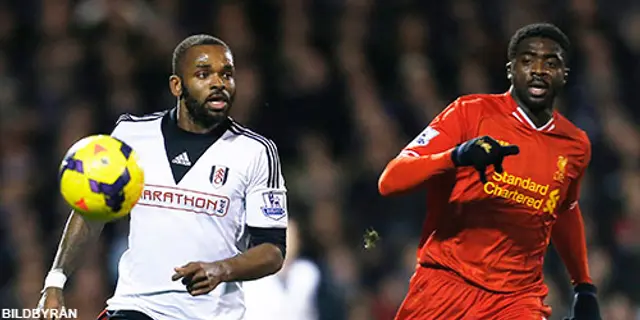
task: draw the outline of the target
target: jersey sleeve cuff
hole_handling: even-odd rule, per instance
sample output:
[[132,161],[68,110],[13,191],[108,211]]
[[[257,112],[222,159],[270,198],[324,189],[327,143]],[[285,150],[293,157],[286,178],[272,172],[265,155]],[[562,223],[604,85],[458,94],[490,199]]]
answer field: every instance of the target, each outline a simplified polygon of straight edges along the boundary
[[451,169],[455,168],[455,164],[453,160],[453,154],[455,147],[440,153],[426,155],[422,155],[418,152],[414,150],[408,149],[402,150],[399,155],[400,157],[417,158],[429,159],[430,166],[434,166],[435,168],[446,169]]

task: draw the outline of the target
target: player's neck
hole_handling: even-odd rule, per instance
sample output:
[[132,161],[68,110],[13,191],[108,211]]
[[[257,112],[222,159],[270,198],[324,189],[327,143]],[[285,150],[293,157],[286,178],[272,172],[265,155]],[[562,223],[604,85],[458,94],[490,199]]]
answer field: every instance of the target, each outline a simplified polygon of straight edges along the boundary
[[548,123],[553,116],[553,106],[551,105],[544,108],[538,108],[536,109],[530,108],[518,98],[517,93],[516,95],[512,88],[511,95],[516,102],[519,107],[524,111],[527,116],[536,127],[541,127]]

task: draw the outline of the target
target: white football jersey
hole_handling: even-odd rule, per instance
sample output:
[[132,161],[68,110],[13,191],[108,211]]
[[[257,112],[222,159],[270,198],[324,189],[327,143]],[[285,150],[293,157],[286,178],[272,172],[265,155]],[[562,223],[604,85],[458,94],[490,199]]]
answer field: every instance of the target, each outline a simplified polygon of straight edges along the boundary
[[157,320],[179,319],[202,320],[236,320],[244,318],[244,298],[241,282],[222,283],[208,295],[192,297],[181,282],[171,280],[175,268],[196,261],[208,262],[222,260],[242,253],[248,246],[247,226],[263,228],[286,228],[288,215],[285,183],[280,170],[280,162],[275,144],[270,140],[230,120],[216,133],[209,135],[196,135],[177,128],[174,109],[168,112],[157,113],[142,117],[122,116],[112,134],[132,147],[140,157],[140,163],[145,173],[145,186],[141,198],[130,214],[130,228],[128,248],[120,259],[117,285],[114,295],[107,302],[109,310],[134,310],[142,312]]

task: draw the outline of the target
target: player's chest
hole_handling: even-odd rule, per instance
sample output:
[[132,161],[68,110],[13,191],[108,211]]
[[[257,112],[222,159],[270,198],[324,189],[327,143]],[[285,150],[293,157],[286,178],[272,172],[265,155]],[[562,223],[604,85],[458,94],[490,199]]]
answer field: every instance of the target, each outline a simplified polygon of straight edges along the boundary
[[556,210],[565,199],[571,182],[577,177],[579,155],[572,153],[570,148],[563,147],[567,144],[561,137],[516,130],[510,131],[488,126],[479,134],[492,136],[502,144],[510,144],[517,145],[520,150],[519,154],[505,158],[503,164],[504,172],[500,173],[490,170],[487,175],[488,181],[484,185],[480,185],[482,197],[526,209],[525,211],[536,214],[556,214]]
[[247,183],[245,161],[236,157],[222,145],[212,147],[196,158],[186,153],[180,153],[175,156],[168,156],[162,144],[149,143],[140,147],[141,164],[145,172],[145,187],[138,205],[170,209],[187,213],[205,214],[214,217],[223,217],[241,207]]

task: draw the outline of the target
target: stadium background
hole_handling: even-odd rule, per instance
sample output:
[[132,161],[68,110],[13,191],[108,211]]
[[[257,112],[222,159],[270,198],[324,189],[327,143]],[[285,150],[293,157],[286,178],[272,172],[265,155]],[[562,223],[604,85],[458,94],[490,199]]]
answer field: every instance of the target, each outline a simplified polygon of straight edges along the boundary
[[[56,190],[56,169],[65,150],[76,140],[92,133],[108,133],[120,112],[145,113],[173,107],[174,103],[167,86],[172,49],[186,35],[209,32],[228,42],[236,56],[238,90],[233,116],[277,141],[290,193],[291,214],[303,224],[304,252],[323,272],[317,301],[323,319],[390,319],[403,296],[414,264],[414,252],[424,207],[420,193],[384,200],[376,194],[376,180],[384,165],[448,103],[458,95],[480,92],[503,92],[507,87],[504,68],[508,38],[518,28],[530,22],[547,21],[558,24],[570,37],[574,45],[569,85],[558,108],[589,134],[593,144],[593,160],[584,185],[582,206],[588,231],[591,271],[598,287],[605,319],[640,319],[640,174],[638,163],[640,152],[640,90],[640,7],[636,1],[551,0],[453,0],[447,1],[369,0],[157,1],[127,0],[13,0],[0,2],[0,156],[1,170],[0,237],[0,307],[34,308],[68,213]],[[109,225],[98,247],[86,255],[84,266],[74,274],[66,295],[68,306],[80,309],[82,319],[93,319],[112,292],[118,256],[126,239],[127,223]],[[571,298],[565,270],[553,251],[547,259],[546,276],[551,290],[548,301],[554,308],[556,320],[565,312]],[[367,227],[375,227],[384,238],[375,250],[363,251],[362,234]]]

